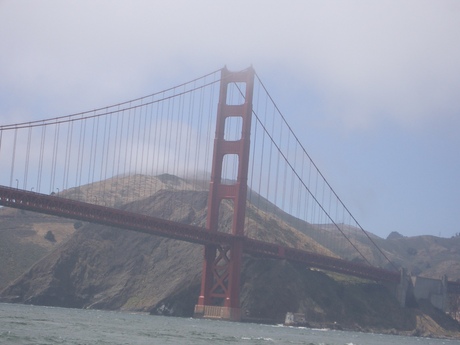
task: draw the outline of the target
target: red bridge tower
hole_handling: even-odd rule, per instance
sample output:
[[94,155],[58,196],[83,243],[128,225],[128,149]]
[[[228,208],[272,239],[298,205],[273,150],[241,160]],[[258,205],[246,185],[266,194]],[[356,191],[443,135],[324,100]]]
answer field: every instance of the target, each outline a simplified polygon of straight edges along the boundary
[[[222,69],[219,102],[218,106],[211,178],[208,200],[207,221],[207,231],[218,231],[218,222],[219,210],[222,200],[229,199],[233,201],[232,233],[235,239],[231,244],[226,246],[206,245],[204,249],[204,258],[202,276],[201,290],[198,303],[195,307],[195,317],[216,318],[237,321],[241,319],[239,296],[240,288],[240,277],[245,214],[249,157],[254,75],[253,67],[239,72],[230,72],[226,68]],[[223,161],[225,155],[236,155],[238,163],[237,181],[233,184],[222,183]],[[242,120],[235,123],[242,123],[241,136],[238,140],[226,140],[225,135],[226,121],[233,121],[236,116]],[[244,102],[240,104],[234,104],[229,98],[229,87],[230,83],[233,89],[242,93]]]

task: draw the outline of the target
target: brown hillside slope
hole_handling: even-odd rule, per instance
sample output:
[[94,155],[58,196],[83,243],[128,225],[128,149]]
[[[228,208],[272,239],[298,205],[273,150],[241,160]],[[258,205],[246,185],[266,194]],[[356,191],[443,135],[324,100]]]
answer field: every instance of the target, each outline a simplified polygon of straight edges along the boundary
[[[202,250],[200,246],[97,225],[87,224],[75,232],[69,240],[59,246],[3,291],[1,295],[4,300],[26,303],[84,308],[94,308],[141,311],[150,311],[154,313],[190,316],[197,299],[201,272]],[[338,280],[318,271],[313,271],[284,262],[258,259],[246,257],[243,268],[241,302],[246,318],[280,323],[287,311],[305,312],[310,322],[315,325],[372,331],[430,335],[430,334],[456,336],[456,328],[447,322],[444,315],[435,314],[432,310],[402,309],[388,291],[375,283],[350,279]],[[203,226],[205,221],[207,195],[205,191],[180,191],[168,188],[157,190],[152,196],[140,201],[134,201],[123,207],[182,222]],[[326,250],[320,245],[282,220],[272,215],[259,212],[252,205],[248,212],[251,218],[248,229],[249,236],[312,250]],[[221,223],[224,231],[228,231],[230,220],[229,204],[225,203],[221,209]],[[182,184],[180,180],[166,179],[172,183]]]
[[[2,263],[0,267],[0,291],[24,273],[34,264],[69,239],[74,230],[74,225],[80,226],[81,222],[67,219],[7,208],[0,207],[0,259]],[[171,190],[175,189],[188,190],[201,190],[200,185],[193,185],[177,177],[165,174],[156,177],[152,176],[140,175],[117,176],[103,181],[66,190],[59,193],[60,196],[79,200],[109,206],[119,207],[133,201],[143,198],[160,190]],[[45,238],[47,231],[51,231],[55,241]]]
[[[202,247],[195,245],[98,225],[88,224],[75,232],[72,238],[40,261],[29,271],[3,292],[10,300],[25,303],[79,307],[88,307],[110,309],[149,310],[168,295],[183,287],[185,281],[198,282],[202,263]],[[133,202],[126,206],[127,209],[143,210],[152,215],[200,226],[204,226],[206,214],[207,192],[159,190],[156,194],[140,202]],[[318,246],[304,235],[284,224],[269,217],[265,217],[266,226],[271,232],[260,238],[312,250]],[[232,220],[229,205],[225,202],[222,207],[221,218],[222,230],[227,232]],[[263,233],[264,226],[252,222],[249,232],[256,236]]]
[[[45,256],[58,246],[69,238],[74,231],[74,221],[28,212],[5,208],[0,208],[0,263],[0,290],[4,288],[12,281],[17,278],[39,260]],[[49,231],[51,235],[47,235]]]

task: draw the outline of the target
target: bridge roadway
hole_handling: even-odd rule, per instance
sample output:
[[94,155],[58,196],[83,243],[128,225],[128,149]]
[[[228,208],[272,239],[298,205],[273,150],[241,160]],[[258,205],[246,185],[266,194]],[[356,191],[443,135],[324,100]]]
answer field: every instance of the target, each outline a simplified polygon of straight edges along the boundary
[[88,222],[96,223],[134,231],[203,245],[208,244],[219,246],[228,246],[237,241],[243,241],[243,251],[251,256],[287,260],[291,262],[304,264],[309,267],[322,269],[377,281],[386,281],[400,283],[400,273],[366,265],[352,262],[307,251],[244,237],[240,237],[225,233],[212,231],[199,227],[117,209],[78,201],[60,197],[55,195],[48,195],[4,186],[0,186],[0,205],[20,209]]

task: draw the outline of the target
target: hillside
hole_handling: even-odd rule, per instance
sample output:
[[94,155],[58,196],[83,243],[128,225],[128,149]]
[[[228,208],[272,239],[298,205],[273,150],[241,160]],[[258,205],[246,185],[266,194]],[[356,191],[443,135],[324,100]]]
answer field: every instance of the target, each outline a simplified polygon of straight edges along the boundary
[[12,281],[18,277],[39,260],[52,251],[55,247],[69,239],[74,231],[74,221],[23,211],[5,208],[0,208],[0,261],[3,263],[0,266],[0,290],[4,288]]
[[[184,288],[184,282],[188,282],[185,286],[199,284],[202,264],[202,247],[197,245],[132,232],[93,224],[87,224],[75,231],[71,238],[45,257],[17,281],[2,293],[10,300],[25,303],[87,308],[120,309],[143,311],[149,311],[164,298]],[[145,200],[130,202],[121,208],[204,227],[206,219],[207,191],[171,190],[161,189]],[[251,221],[247,231],[254,237],[305,249],[327,251],[296,230],[269,216],[262,217],[253,211],[248,212],[259,216],[258,222]],[[221,212],[222,231],[228,231],[231,220],[230,205],[224,202]],[[154,283],[161,280],[161,286]]]
[[[34,264],[70,238],[76,227],[82,226],[81,222],[72,220],[19,210],[0,207],[0,259],[4,264],[0,266],[0,291],[21,275]],[[158,177],[139,175],[131,176],[118,176],[105,181],[61,191],[59,196],[62,196],[93,203],[104,200],[104,205],[118,207],[142,198],[159,190],[170,190],[176,188],[184,190],[192,188],[199,190],[200,186],[192,186],[179,179],[166,175]],[[51,240],[44,238],[49,230],[52,234]],[[128,189],[128,185],[136,185]]]
[[438,278],[446,274],[450,279],[455,281],[460,279],[460,237],[446,238],[441,238],[433,236],[417,236],[415,237],[404,237],[393,239],[388,239],[385,241],[381,241],[383,246],[392,251],[393,255],[392,260],[405,268],[414,275],[419,275],[427,277]]
[[[77,224],[71,221],[1,208],[0,228],[2,233],[16,234],[10,244],[10,248],[44,248],[34,257],[42,258],[29,269],[26,264],[16,270],[26,272],[2,291],[1,296],[4,301],[68,307],[139,311],[170,315],[191,316],[199,291],[202,260],[202,246],[91,224]],[[242,278],[241,304],[247,319],[257,321],[282,322],[287,311],[304,312],[312,325],[360,330],[409,334],[457,336],[457,326],[444,315],[427,307],[423,309],[402,309],[386,289],[375,283],[333,275],[284,262],[245,257]],[[152,177],[136,175],[73,189],[62,193],[89,200],[103,200],[104,196],[118,207],[195,225],[205,226],[207,190],[171,175]],[[380,239],[373,235],[388,255],[400,265],[406,260],[411,269],[420,268],[422,274],[438,278],[443,266],[450,277],[460,277],[460,269],[450,262],[458,261],[459,239],[443,239],[428,237]],[[326,248],[327,242],[321,242],[321,233],[332,232],[327,225],[302,224],[291,216],[263,212],[250,204],[248,210],[247,234],[251,237],[337,256],[333,246]],[[220,216],[223,231],[228,231],[230,223],[230,203],[223,203]],[[139,187],[113,193],[110,186],[127,183],[129,179],[137,181]],[[56,234],[56,243],[43,239],[47,228]],[[19,235],[28,225],[29,240],[25,245]],[[362,236],[353,229],[349,229],[350,234],[355,233],[357,237]],[[432,262],[431,267],[427,267],[428,257]]]

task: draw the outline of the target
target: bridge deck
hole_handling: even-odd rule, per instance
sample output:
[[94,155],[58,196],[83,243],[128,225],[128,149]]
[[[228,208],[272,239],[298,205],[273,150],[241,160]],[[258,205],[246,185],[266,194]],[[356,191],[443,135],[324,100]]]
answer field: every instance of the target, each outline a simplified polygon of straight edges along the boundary
[[211,231],[199,227],[117,209],[68,199],[53,195],[48,195],[4,186],[0,186],[0,205],[62,217],[101,224],[115,227],[204,245],[207,244],[219,246],[231,245],[235,240],[242,240],[244,252],[253,256],[287,260],[292,262],[304,264],[309,267],[322,269],[373,280],[380,281],[400,282],[400,273],[319,254],[244,237],[235,236],[226,233]]

